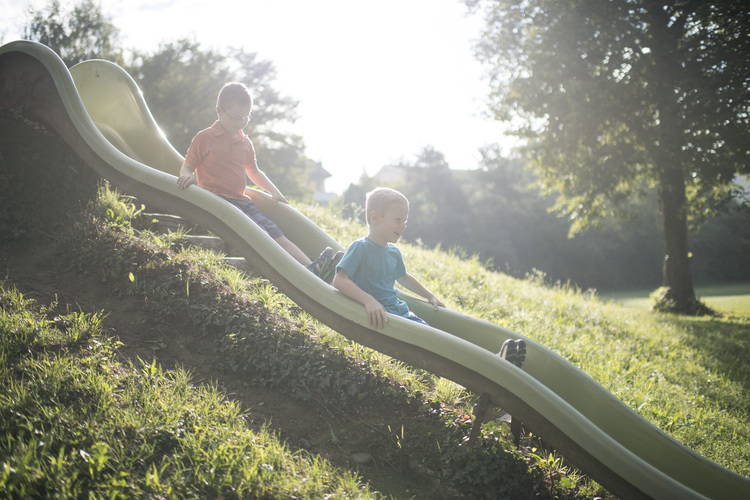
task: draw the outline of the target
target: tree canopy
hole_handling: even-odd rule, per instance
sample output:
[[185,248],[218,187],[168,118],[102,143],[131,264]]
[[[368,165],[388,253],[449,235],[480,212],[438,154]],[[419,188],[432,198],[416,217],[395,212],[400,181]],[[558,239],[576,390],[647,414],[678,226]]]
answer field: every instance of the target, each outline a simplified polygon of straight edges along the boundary
[[58,0],[51,0],[46,6],[38,10],[28,9],[30,20],[24,29],[24,38],[37,41],[47,46],[58,54],[68,67],[88,59],[97,58],[107,59],[118,63],[122,62],[121,50],[118,46],[119,31],[108,16],[103,13],[99,5],[92,0],[83,0],[65,9]]
[[664,242],[663,283],[678,312],[696,312],[697,304],[691,278],[687,233],[689,220],[699,220],[723,208],[736,194],[735,175],[750,173],[750,4],[735,0],[465,0],[471,11],[482,11],[486,25],[477,46],[477,57],[489,67],[490,105],[497,119],[517,124],[512,132],[527,140],[527,148],[547,192],[561,194],[555,208],[573,221],[573,233],[608,215],[621,214],[627,200],[642,193],[642,185],[654,188],[658,196]]

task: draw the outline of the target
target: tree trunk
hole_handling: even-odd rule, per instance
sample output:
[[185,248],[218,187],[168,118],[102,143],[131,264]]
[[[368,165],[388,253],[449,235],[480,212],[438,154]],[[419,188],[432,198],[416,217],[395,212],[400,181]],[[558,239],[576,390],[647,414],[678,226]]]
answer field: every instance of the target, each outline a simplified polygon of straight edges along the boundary
[[662,173],[659,192],[662,213],[664,257],[663,272],[663,286],[670,288],[665,298],[674,301],[676,312],[689,313],[694,313],[696,298],[692,281],[689,259],[687,231],[686,196],[685,184],[682,171],[679,167],[672,167]]
[[687,236],[687,206],[685,174],[682,163],[682,148],[686,141],[682,134],[683,126],[680,119],[679,107],[674,89],[678,88],[678,77],[681,73],[679,62],[679,41],[682,31],[670,26],[667,14],[657,3],[649,3],[648,7],[651,26],[652,48],[655,62],[650,79],[658,112],[658,139],[653,150],[659,182],[659,196],[662,214],[664,251],[663,286],[667,288],[665,299],[673,302],[672,312],[696,314],[696,303],[689,262]]

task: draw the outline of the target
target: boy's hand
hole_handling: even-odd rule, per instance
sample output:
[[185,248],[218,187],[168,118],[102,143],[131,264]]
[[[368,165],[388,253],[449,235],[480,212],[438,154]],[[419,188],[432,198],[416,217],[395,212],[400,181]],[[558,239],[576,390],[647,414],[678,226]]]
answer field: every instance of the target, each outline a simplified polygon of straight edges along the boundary
[[432,304],[434,308],[435,311],[437,311],[439,307],[446,307],[444,303],[443,303],[433,295],[433,296],[428,299],[428,302]]
[[370,326],[381,330],[389,320],[388,320],[386,311],[382,304],[373,298],[372,300],[368,300],[364,305],[369,319]]
[[288,200],[280,193],[280,192],[276,191],[272,193],[271,194],[272,198],[275,206],[280,202],[287,204],[289,204]]
[[190,174],[186,175],[181,175],[177,180],[177,184],[180,189],[184,189],[193,184],[196,184],[196,179],[194,174]]

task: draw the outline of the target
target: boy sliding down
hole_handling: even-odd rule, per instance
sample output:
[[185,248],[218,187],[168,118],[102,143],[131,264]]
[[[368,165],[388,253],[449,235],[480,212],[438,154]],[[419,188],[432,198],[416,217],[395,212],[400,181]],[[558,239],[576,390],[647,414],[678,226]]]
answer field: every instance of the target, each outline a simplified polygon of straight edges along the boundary
[[[369,231],[368,235],[353,242],[337,266],[333,281],[333,286],[350,298],[364,305],[371,326],[382,329],[388,321],[387,313],[396,314],[426,325],[427,323],[409,310],[408,305],[398,297],[398,292],[394,285],[396,281],[409,290],[421,296],[431,303],[436,311],[445,305],[438,299],[413,276],[407,273],[400,250],[395,246],[406,227],[409,210],[409,200],[398,191],[388,188],[379,187],[367,194],[365,207],[366,219]],[[498,355],[519,367],[525,359],[526,347],[524,340],[509,339],[503,345]]]
[[345,295],[363,304],[368,315],[370,325],[381,329],[388,321],[386,312],[402,316],[424,324],[423,320],[410,311],[406,303],[398,297],[398,292],[394,285],[396,280],[409,290],[427,299],[435,309],[446,306],[428,290],[414,277],[407,273],[400,250],[394,245],[399,239],[406,227],[409,209],[408,199],[399,192],[388,188],[377,188],[367,194],[365,208],[369,234],[353,242],[338,265],[332,284]]
[[238,208],[263,229],[286,251],[300,263],[322,279],[330,283],[337,263],[344,253],[340,252],[335,254],[331,248],[326,248],[314,262],[283,234],[276,224],[264,216],[245,193],[247,178],[270,194],[275,202],[289,203],[263,171],[258,168],[253,144],[243,131],[250,119],[253,103],[248,89],[241,83],[233,82],[225,84],[218,94],[216,109],[218,118],[211,127],[198,132],[188,150],[177,181],[178,188],[183,189],[195,184],[220,196]]

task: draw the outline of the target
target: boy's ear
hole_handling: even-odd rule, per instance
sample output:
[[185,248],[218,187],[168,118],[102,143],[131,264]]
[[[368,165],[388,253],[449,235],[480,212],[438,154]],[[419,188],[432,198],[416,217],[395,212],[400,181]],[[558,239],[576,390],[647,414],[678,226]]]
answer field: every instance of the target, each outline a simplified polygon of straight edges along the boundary
[[368,218],[371,223],[375,223],[379,222],[379,218],[380,216],[377,210],[371,210]]

